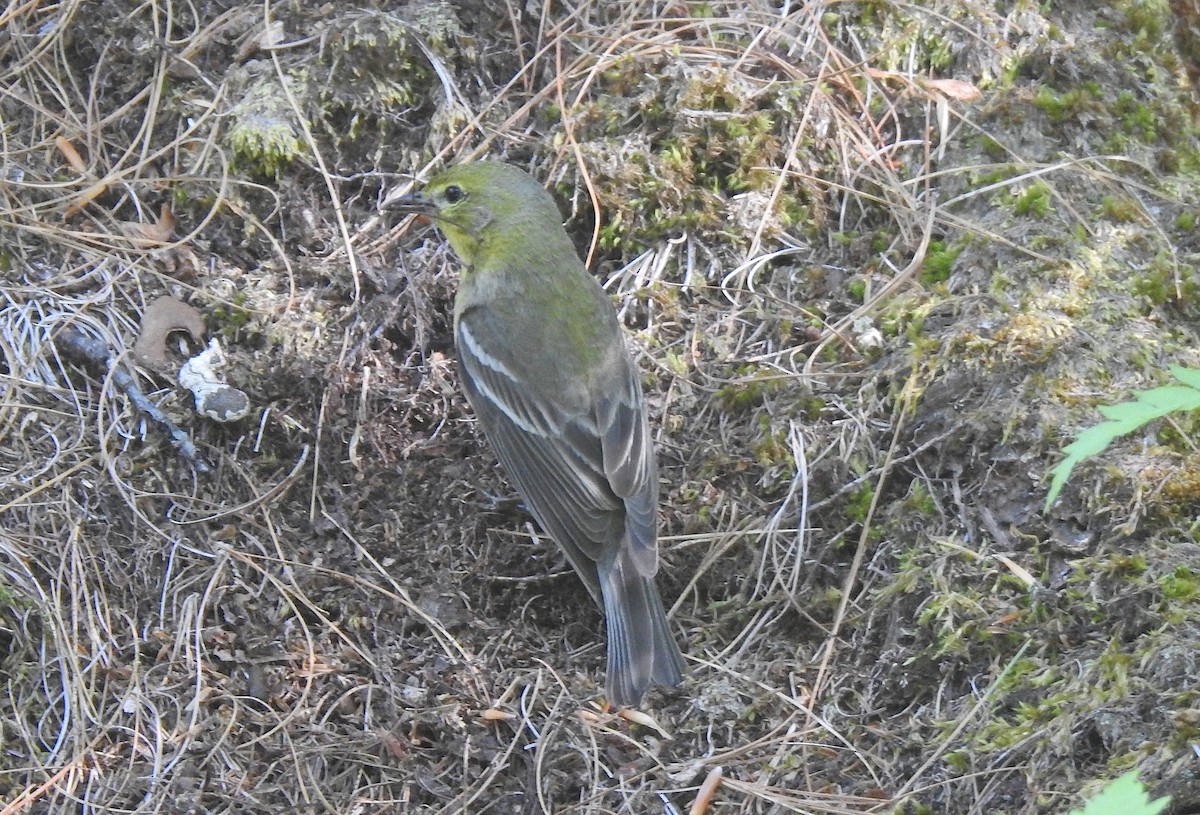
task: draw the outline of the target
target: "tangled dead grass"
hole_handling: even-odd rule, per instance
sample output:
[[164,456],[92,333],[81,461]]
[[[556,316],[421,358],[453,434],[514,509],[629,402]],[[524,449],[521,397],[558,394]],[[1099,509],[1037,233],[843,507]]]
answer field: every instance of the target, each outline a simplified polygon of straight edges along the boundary
[[[951,246],[975,264],[1010,264],[1007,286],[1023,286],[1023,264],[1061,265],[1044,223],[1014,222],[1011,211],[1052,205],[1065,215],[1054,229],[1111,246],[1091,269],[1098,281],[1110,258],[1163,254],[1165,283],[1180,293],[1189,279],[1165,229],[1122,239],[1074,209],[1116,194],[1136,219],[1164,197],[1133,151],[1050,161],[1019,121],[1007,137],[979,122],[972,83],[993,84],[1050,36],[1040,11],[938,3],[880,16],[874,29],[841,4],[622,4],[490,9],[475,23],[428,5],[318,19],[301,7],[200,11],[168,4],[102,4],[110,19],[79,2],[9,7],[3,17],[3,276],[0,426],[0,639],[7,647],[0,712],[2,812],[130,811],[697,812],[701,783],[716,778],[715,812],[1036,811],[1104,768],[1047,737],[1053,721],[996,733],[1043,649],[1018,621],[1057,560],[1026,570],[1030,471],[1047,448],[1045,432],[1004,400],[1028,381],[1001,362],[1061,359],[1071,327],[1049,331],[1054,313],[1078,320],[1085,304],[1039,294],[1044,320],[989,333],[995,287],[977,266],[931,278]],[[572,219],[641,349],[664,462],[664,585],[688,647],[694,677],[680,693],[656,696],[644,716],[619,716],[596,705],[599,616],[578,606],[573,578],[510,501],[456,394],[446,341],[451,282],[444,250],[416,246],[409,225],[383,225],[375,207],[407,172],[490,153],[525,161],[571,198]],[[63,360],[54,339],[67,326],[104,343],[126,367],[146,304],[164,291],[198,304],[237,362],[232,375],[260,401],[256,421],[228,428],[196,420],[170,378],[135,370],[150,398],[191,429],[213,472],[197,475],[105,376]],[[1064,716],[1098,755],[1120,755],[1117,735]],[[1195,654],[1155,662],[1163,675],[1195,676]],[[931,51],[957,80],[932,78]],[[1002,435],[1026,446],[1006,455]]]

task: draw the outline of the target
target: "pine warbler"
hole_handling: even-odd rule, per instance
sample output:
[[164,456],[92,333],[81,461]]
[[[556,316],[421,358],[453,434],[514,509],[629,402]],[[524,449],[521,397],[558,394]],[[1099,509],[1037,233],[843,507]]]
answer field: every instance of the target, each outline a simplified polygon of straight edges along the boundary
[[650,684],[679,685],[685,663],[668,623],[654,577],[657,570],[657,469],[638,372],[626,347],[613,304],[580,262],[553,198],[527,173],[503,163],[475,162],[439,173],[420,193],[394,201],[390,207],[431,216],[465,266],[453,310],[460,375],[466,395],[502,465],[537,521],[558,543],[604,613],[608,633],[606,694],[611,704],[637,705]]

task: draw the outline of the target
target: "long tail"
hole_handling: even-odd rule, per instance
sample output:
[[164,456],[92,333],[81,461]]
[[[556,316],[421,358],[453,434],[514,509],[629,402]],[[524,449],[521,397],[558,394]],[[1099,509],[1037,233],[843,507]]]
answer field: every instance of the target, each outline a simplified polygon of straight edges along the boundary
[[600,565],[599,572],[607,630],[607,662],[606,693],[610,703],[626,706],[638,706],[646,689],[652,684],[675,686],[682,681],[685,662],[669,624],[654,578],[641,575],[636,568],[627,547],[623,546],[615,562],[610,565]]

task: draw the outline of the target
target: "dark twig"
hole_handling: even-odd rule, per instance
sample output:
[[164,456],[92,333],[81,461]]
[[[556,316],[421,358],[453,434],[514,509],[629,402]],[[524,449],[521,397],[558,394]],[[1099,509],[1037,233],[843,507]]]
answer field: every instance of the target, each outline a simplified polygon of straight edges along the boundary
[[77,329],[69,327],[57,334],[55,344],[66,356],[82,363],[111,370],[112,379],[117,388],[129,398],[133,405],[150,419],[163,427],[182,456],[190,462],[198,473],[208,472],[210,468],[202,459],[186,431],[178,426],[146,396],[127,369],[118,363],[116,357],[106,343],[100,340],[88,337]]

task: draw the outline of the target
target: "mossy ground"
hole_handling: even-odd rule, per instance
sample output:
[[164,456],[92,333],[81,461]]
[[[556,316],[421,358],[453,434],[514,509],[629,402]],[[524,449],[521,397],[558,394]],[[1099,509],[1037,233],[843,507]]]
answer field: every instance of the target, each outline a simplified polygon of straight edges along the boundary
[[[1154,424],[1077,469],[1059,502],[1042,512],[1048,474],[1077,430],[1101,420],[1094,408],[1167,381],[1169,364],[1198,367],[1196,19],[1163,3],[808,4],[782,17],[777,4],[592,4],[574,12],[414,3],[362,12],[272,3],[271,15],[205,6],[160,19],[157,7],[111,1],[86,14],[71,4],[16,12],[7,22],[4,166],[0,436],[0,801],[48,813],[101,805],[128,811],[644,812],[687,808],[711,767],[726,773],[712,812],[849,811],[1059,813],[1129,768],[1185,812],[1200,804],[1195,755],[1200,739],[1200,473],[1194,416]],[[693,663],[687,685],[646,700],[660,730],[601,711],[602,622],[558,553],[513,499],[457,390],[449,325],[455,264],[434,233],[382,220],[377,205],[425,165],[481,153],[528,167],[561,196],[569,229],[618,304],[643,371],[662,464],[662,585]],[[229,375],[260,407],[255,421],[228,427],[198,421],[170,380],[144,373],[143,387],[193,434],[214,471],[198,475],[98,372],[59,359],[52,338],[70,324],[124,352],[147,302],[168,291],[202,309],[233,363]],[[180,221],[174,245],[150,248],[125,239],[129,225],[153,220],[166,202]],[[945,78],[975,85],[980,99],[933,82]]]

